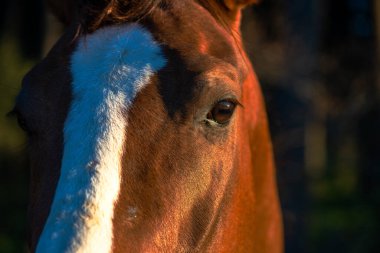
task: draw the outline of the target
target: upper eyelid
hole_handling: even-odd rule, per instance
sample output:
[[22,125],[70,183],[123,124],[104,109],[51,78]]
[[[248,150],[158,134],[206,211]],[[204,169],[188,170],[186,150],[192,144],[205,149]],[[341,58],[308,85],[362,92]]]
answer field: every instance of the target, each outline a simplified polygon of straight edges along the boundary
[[215,103],[225,100],[229,100],[235,103],[236,103],[237,106],[239,106],[244,109],[244,105],[242,103],[237,97],[236,95],[227,94],[223,96],[222,95],[221,99],[220,99]]
[[239,106],[244,109],[244,105],[236,98],[233,99],[233,101],[237,104],[235,105]]

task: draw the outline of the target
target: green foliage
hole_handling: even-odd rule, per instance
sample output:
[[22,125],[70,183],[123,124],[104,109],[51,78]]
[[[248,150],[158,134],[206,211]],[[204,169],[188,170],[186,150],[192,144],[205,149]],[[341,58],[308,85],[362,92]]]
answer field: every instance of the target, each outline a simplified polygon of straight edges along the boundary
[[315,253],[324,252],[344,252],[349,253],[374,252],[377,246],[378,226],[378,214],[374,206],[367,198],[363,198],[358,181],[358,169],[359,163],[356,156],[357,152],[353,140],[349,140],[346,144],[341,146],[337,160],[329,165],[328,171],[324,176],[309,183],[311,196],[313,199],[311,206],[308,226],[309,240],[309,252]]
[[1,75],[0,85],[0,148],[15,151],[21,146],[24,141],[24,139],[19,130],[15,127],[15,123],[7,117],[4,117],[12,108],[15,98],[21,86],[21,82],[24,75],[32,65],[32,62],[25,61],[21,56],[17,47],[17,44],[15,40],[11,38],[4,38],[0,43],[0,77]]
[[1,75],[0,84],[0,168],[1,172],[0,183],[0,210],[1,214],[0,227],[0,252],[26,252],[25,239],[27,202],[28,182],[28,174],[24,149],[26,148],[25,138],[21,131],[17,127],[16,120],[5,116],[11,110],[16,96],[20,88],[22,77],[33,64],[22,58],[17,47],[17,44],[13,38],[3,38],[0,42],[0,77]]

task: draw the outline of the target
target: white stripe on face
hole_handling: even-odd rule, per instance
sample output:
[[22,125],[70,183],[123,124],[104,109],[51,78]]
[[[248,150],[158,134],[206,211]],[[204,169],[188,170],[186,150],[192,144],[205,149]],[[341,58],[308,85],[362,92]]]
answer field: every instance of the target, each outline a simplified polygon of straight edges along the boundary
[[121,157],[127,123],[126,111],[131,105],[137,93],[147,84],[154,73],[165,66],[165,61],[158,46],[147,30],[136,24],[103,28],[81,39],[71,61],[71,68],[73,80],[72,88],[73,100],[64,126],[64,150],[60,176],[50,213],[39,241],[36,252],[110,252],[112,245],[112,221],[115,202],[118,196],[121,182]]

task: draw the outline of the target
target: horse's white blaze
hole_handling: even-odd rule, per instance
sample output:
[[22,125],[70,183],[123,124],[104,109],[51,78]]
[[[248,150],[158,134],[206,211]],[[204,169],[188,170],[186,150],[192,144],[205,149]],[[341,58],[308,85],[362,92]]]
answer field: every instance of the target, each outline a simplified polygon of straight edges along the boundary
[[131,105],[137,93],[146,85],[153,74],[165,65],[160,49],[147,30],[135,24],[104,28],[81,39],[77,49],[72,56],[71,67],[73,80],[72,89],[73,97],[71,107],[65,123],[64,134],[64,150],[60,176],[50,213],[39,241],[36,252],[110,252],[112,245],[112,221],[115,202],[119,194],[121,179],[121,156],[127,124],[127,118],[126,111]]

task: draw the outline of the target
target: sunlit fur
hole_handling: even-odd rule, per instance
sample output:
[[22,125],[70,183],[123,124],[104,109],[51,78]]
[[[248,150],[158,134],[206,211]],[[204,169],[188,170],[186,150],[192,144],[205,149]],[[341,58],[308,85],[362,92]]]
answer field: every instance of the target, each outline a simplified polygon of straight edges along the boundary
[[65,122],[64,133],[64,151],[61,169],[61,173],[50,213],[37,247],[37,252],[110,252],[112,245],[112,223],[114,204],[118,197],[120,186],[121,153],[123,144],[129,140],[124,140],[125,132],[127,128],[127,110],[132,104],[137,93],[147,85],[152,75],[165,65],[165,60],[162,55],[159,46],[153,40],[148,31],[136,24],[131,24],[120,26],[109,27],[97,31],[93,34],[82,37],[77,48],[71,59],[71,70],[73,79],[72,88],[73,98],[68,116]]

